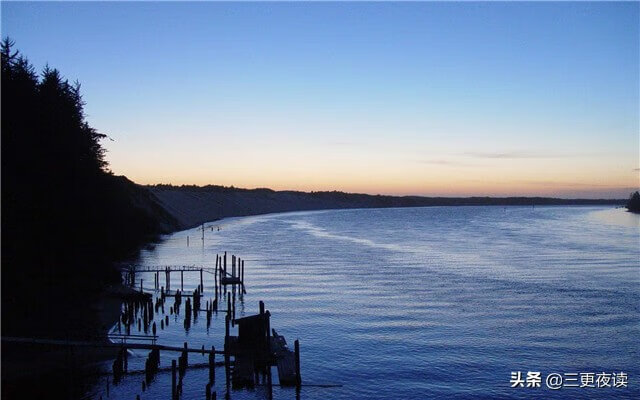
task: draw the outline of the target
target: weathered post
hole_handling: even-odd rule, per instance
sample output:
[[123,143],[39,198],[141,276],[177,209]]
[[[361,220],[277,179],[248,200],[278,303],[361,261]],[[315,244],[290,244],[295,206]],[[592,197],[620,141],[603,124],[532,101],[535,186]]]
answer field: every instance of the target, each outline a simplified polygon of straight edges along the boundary
[[187,346],[188,346],[187,342],[184,342],[184,348],[183,352],[185,367],[189,366],[188,365],[188,357]]
[[187,247],[189,247],[189,236],[187,236]]
[[174,400],[177,398],[176,393],[176,360],[172,360],[172,400]]
[[266,339],[266,344],[267,352],[270,356],[271,354],[271,338],[270,317],[270,312],[267,310],[265,313],[265,319]]
[[140,291],[142,294],[143,290],[143,279],[140,279]]
[[[230,321],[230,317],[228,313],[225,318],[225,358],[227,357],[229,352],[228,353],[229,339],[229,335],[230,329],[229,325]],[[225,361],[226,363],[226,358]]]
[[260,314],[264,314],[265,309],[264,304],[264,302],[263,301],[259,301],[259,312]]
[[273,399],[272,378],[271,365],[269,364],[267,364],[267,379],[268,395],[268,399],[271,400]]
[[203,270],[201,267],[200,272],[200,287],[202,291],[204,291],[203,280]]
[[213,345],[211,348],[211,352],[209,355],[209,380],[211,384],[215,384],[215,348]]
[[234,294],[232,297],[233,301],[232,302],[232,316],[234,320],[235,320],[236,303],[235,305],[236,300],[235,291]]
[[183,283],[183,276],[184,270],[179,271],[181,272],[181,288],[182,292],[184,290]]
[[225,319],[225,336],[224,353],[225,361],[224,359],[225,365],[225,370],[226,384],[228,388],[230,381],[230,354],[229,331],[229,322],[230,316],[227,312]]
[[296,380],[296,386],[299,388],[301,385],[300,361],[300,354],[299,341],[297,338],[294,343],[295,358]]

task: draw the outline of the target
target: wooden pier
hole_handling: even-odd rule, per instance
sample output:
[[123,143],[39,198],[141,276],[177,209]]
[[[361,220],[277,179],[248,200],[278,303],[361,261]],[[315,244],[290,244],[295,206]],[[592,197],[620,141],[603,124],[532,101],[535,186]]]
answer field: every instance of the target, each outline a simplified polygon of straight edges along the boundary
[[[160,352],[176,353],[179,358],[171,360],[171,399],[177,400],[182,392],[183,379],[189,366],[189,354],[208,355],[209,379],[205,389],[206,399],[215,399],[215,366],[224,366],[227,395],[231,387],[235,389],[266,385],[271,393],[272,382],[271,367],[277,367],[280,385],[301,388],[299,341],[295,341],[294,351],[288,348],[285,338],[271,329],[271,314],[260,300],[258,314],[236,318],[236,288],[241,300],[245,290],[245,261],[232,254],[229,263],[226,251],[223,255],[216,255],[215,268],[188,266],[129,266],[122,271],[125,281],[131,288],[123,298],[121,314],[114,331],[101,340],[69,340],[46,338],[2,337],[2,342],[29,344],[45,346],[88,347],[112,348],[117,355],[112,365],[113,384],[117,384],[128,372],[128,350],[148,350],[144,371],[145,379],[142,383],[142,391],[152,384],[158,371],[170,369],[160,366]],[[224,348],[189,347],[187,341],[181,346],[171,346],[158,343],[158,330],[162,331],[179,316],[184,318],[184,328],[188,331],[200,312],[206,313],[206,325],[208,330],[214,313],[223,312],[225,319]],[[184,292],[184,273],[199,274],[199,285],[191,292]],[[171,290],[171,274],[180,273],[180,289]],[[145,274],[153,274],[153,289],[145,289],[143,277],[148,278]],[[204,274],[214,275],[214,286],[204,287]],[[213,297],[208,300],[205,289],[212,290]],[[216,355],[221,355],[224,361],[216,362]],[[164,273],[164,285],[161,285],[160,273]],[[219,310],[219,302],[226,305],[226,309]],[[231,329],[237,326],[237,335],[232,335]],[[172,299],[173,304],[167,304],[167,299]],[[156,293],[155,297],[148,290]],[[136,327],[138,333],[132,332]]]
[[[190,314],[202,311],[207,312],[207,324],[210,320],[212,311],[218,312],[218,300],[226,299],[226,310],[219,310],[225,314],[225,330],[224,347],[221,351],[213,349],[207,352],[215,365],[215,354],[223,355],[227,389],[231,384],[234,389],[264,385],[269,386],[269,394],[272,384],[271,367],[276,366],[280,385],[300,388],[302,384],[300,369],[300,351],[299,340],[294,341],[294,350],[288,349],[286,339],[271,329],[270,321],[271,315],[260,300],[259,314],[236,318],[235,291],[238,286],[240,295],[246,294],[245,281],[245,261],[234,255],[228,257],[226,252],[221,255],[216,255],[215,268],[185,266],[134,267],[127,274],[134,277],[136,273],[155,273],[154,289],[161,292],[161,300],[171,297],[175,299],[171,312],[179,312],[183,297],[187,298],[185,322],[186,330],[190,325]],[[206,307],[203,311],[200,307],[201,298],[205,297],[203,277],[205,273],[214,275],[214,300],[206,303]],[[202,353],[202,349],[188,349],[186,342],[184,348],[166,347],[161,348],[145,345],[137,348],[176,351],[182,352],[181,358],[177,361],[178,369],[183,371],[186,366],[186,356],[190,351]],[[184,292],[184,273],[198,273],[200,278],[200,286],[192,293]],[[180,395],[183,372],[177,379],[174,373],[172,388],[174,395]],[[180,290],[171,291],[171,273],[180,273]],[[207,398],[212,398],[210,392],[215,375],[212,371],[210,382],[207,387]],[[164,286],[160,286],[160,272],[165,272]],[[238,327],[238,335],[231,335],[231,327]],[[131,284],[135,285],[136,280],[132,279]],[[193,299],[193,307],[190,302],[189,298]]]
[[[162,287],[168,294],[171,290],[171,273],[180,273],[180,290],[184,292],[184,273],[199,273],[200,281],[200,288],[203,288],[204,284],[203,276],[205,273],[214,275],[216,291],[228,285],[237,285],[241,286],[244,292],[245,261],[232,254],[230,266],[227,262],[227,254],[226,252],[221,256],[216,254],[216,262],[214,268],[182,265],[162,266],[144,266],[130,265],[122,270],[125,280],[130,286],[135,287],[137,282],[135,274],[150,273],[154,274],[154,290],[160,290]],[[165,274],[164,281],[165,285],[161,287],[160,278],[160,272]],[[143,281],[141,278],[140,283],[141,293]]]

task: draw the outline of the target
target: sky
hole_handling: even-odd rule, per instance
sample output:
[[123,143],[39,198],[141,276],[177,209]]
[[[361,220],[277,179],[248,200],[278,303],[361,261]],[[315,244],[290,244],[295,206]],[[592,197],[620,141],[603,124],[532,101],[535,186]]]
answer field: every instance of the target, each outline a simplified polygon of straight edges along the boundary
[[639,99],[639,3],[198,3],[142,2],[28,3],[2,2],[1,35],[11,37],[39,71],[48,63],[71,81],[81,82],[89,124],[110,137],[104,141],[111,170],[141,184],[212,184],[312,191],[325,190],[404,195],[480,196],[535,195],[565,197],[626,197],[640,186]]

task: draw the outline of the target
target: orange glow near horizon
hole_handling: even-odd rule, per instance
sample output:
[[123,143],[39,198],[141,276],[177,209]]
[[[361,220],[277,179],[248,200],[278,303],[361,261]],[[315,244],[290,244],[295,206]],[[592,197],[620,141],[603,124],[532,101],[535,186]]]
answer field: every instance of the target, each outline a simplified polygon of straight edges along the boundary
[[497,157],[459,156],[421,158],[417,155],[383,152],[376,154],[363,154],[358,151],[329,152],[311,148],[285,152],[281,150],[262,149],[258,146],[234,157],[235,152],[220,154],[212,152],[210,158],[206,150],[192,153],[176,152],[171,157],[155,158],[152,153],[143,153],[131,158],[121,157],[113,150],[110,157],[113,171],[141,184],[206,185],[210,184],[243,188],[268,188],[276,190],[321,191],[338,191],[374,194],[438,196],[520,196],[624,198],[638,185],[638,171],[627,166],[634,162],[630,156],[626,164],[608,156],[595,158],[591,156],[561,157]]

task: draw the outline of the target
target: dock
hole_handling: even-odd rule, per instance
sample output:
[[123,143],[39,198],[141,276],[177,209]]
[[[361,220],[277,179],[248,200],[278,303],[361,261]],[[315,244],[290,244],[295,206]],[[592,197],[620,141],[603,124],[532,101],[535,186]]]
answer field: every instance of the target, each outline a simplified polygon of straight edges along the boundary
[[[19,343],[28,345],[77,348],[88,347],[111,348],[117,356],[112,364],[112,382],[115,386],[129,373],[128,364],[129,350],[148,351],[144,371],[134,372],[145,376],[141,387],[143,392],[152,384],[160,371],[171,371],[171,400],[178,400],[182,392],[183,380],[189,368],[189,354],[209,355],[208,363],[192,365],[209,368],[209,380],[205,387],[206,399],[215,399],[215,367],[224,366],[227,397],[231,390],[261,386],[268,387],[270,395],[272,386],[271,367],[277,367],[280,386],[292,386],[299,389],[302,385],[300,369],[300,347],[297,339],[293,350],[288,349],[286,339],[271,328],[271,313],[265,309],[264,301],[259,301],[257,314],[236,318],[236,292],[241,298],[246,293],[245,282],[245,260],[233,255],[228,259],[226,251],[223,255],[216,255],[215,268],[191,266],[142,266],[130,265],[122,269],[123,280],[131,287],[122,297],[123,302],[120,316],[112,332],[105,337],[94,340],[86,339],[29,338],[25,337],[2,337],[2,343]],[[177,318],[183,318],[184,329],[188,331],[200,313],[205,313],[207,330],[214,314],[223,313],[225,321],[224,347],[218,350],[214,346],[190,347],[186,341],[180,346],[161,344],[159,333]],[[199,275],[200,282],[193,291],[184,291],[184,273]],[[160,352],[176,354],[177,358],[172,358],[170,367],[160,365]],[[204,274],[213,275],[215,285],[205,291]],[[180,288],[172,291],[172,275],[180,274]],[[143,276],[148,279],[148,273],[153,275],[153,288],[145,288]],[[216,356],[221,356],[223,361],[216,361]],[[109,380],[107,380],[107,395],[109,392]],[[237,335],[231,331],[237,327]],[[164,282],[160,277],[164,272]]]
[[[233,320],[234,325],[238,325],[238,336],[225,335],[225,349],[235,358],[232,370],[233,386],[237,388],[244,387],[253,387],[259,383],[258,375],[262,373],[271,383],[271,366],[277,366],[280,386],[299,386],[301,382],[299,356],[299,342],[295,340],[295,351],[288,350],[285,338],[270,329],[270,312],[264,308],[262,300],[259,304],[259,314],[248,316]],[[225,331],[229,332],[228,325]],[[228,318],[225,323],[229,324]]]

